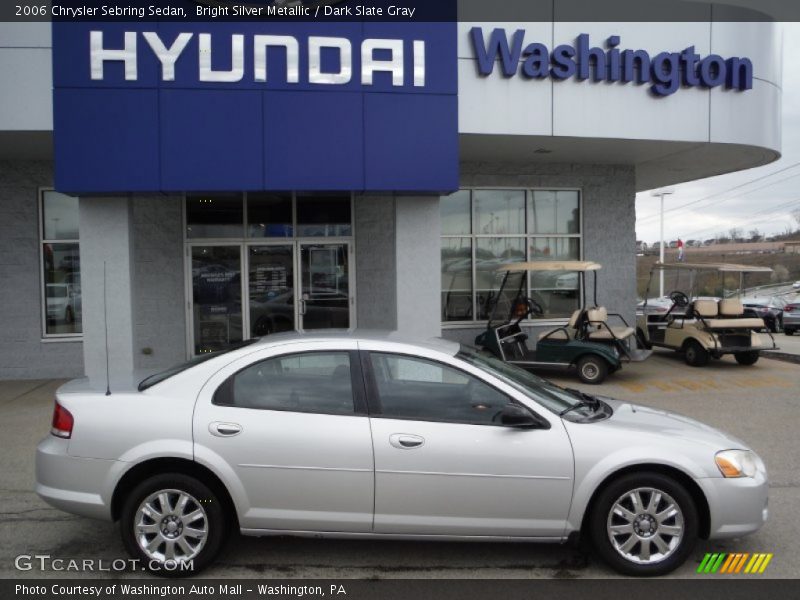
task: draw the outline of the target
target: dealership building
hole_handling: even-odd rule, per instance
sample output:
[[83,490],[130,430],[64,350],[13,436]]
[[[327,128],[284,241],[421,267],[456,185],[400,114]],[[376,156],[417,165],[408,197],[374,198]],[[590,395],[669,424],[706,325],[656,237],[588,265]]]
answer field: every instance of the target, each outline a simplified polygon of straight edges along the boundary
[[[88,376],[104,383],[107,363],[113,377],[162,367],[254,337],[287,330],[308,331],[331,328],[398,330],[417,337],[440,336],[468,343],[486,326],[486,306],[498,289],[497,269],[510,261],[583,259],[601,262],[597,300],[611,311],[632,317],[636,301],[635,194],[639,191],[763,165],[779,158],[781,149],[781,29],[775,23],[723,20],[709,18],[679,23],[529,21],[525,22],[180,22],[1,23],[0,33],[0,379]],[[579,279],[570,273],[550,272],[528,278],[528,293],[545,308],[543,317],[527,322],[530,329],[564,323],[580,302]]]

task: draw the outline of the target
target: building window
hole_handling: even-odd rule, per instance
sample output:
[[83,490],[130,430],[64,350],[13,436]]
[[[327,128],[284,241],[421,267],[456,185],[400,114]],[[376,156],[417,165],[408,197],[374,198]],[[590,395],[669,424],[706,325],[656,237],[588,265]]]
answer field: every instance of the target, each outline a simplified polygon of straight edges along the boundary
[[[442,266],[442,320],[445,324],[472,323],[488,319],[487,302],[499,289],[503,274],[497,270],[504,264],[514,262],[556,260],[579,260],[581,256],[581,211],[579,190],[464,189],[442,198],[440,203],[442,238],[441,262]],[[552,272],[528,273],[524,291],[544,308],[546,318],[566,318],[579,306],[579,279],[576,272]]]
[[48,338],[63,338],[76,337],[82,335],[82,300],[81,296],[78,198],[69,196],[50,190],[43,190],[40,194],[41,237],[43,316],[43,335]]

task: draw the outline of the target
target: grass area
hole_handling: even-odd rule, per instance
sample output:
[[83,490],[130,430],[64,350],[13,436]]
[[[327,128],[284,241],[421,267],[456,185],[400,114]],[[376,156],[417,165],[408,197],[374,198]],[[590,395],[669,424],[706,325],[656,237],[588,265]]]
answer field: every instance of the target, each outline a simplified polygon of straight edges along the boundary
[[[772,253],[757,253],[705,252],[693,255],[691,249],[687,253],[687,262],[700,263],[709,263],[720,262],[769,267],[773,269],[773,273],[753,273],[745,276],[744,283],[746,288],[773,283],[800,281],[800,254]],[[697,283],[697,295],[722,296],[723,292],[736,289],[739,284],[738,275],[728,274],[723,281],[719,273],[702,274]],[[637,293],[642,299],[645,295],[652,265],[659,260],[657,255],[637,256]],[[677,289],[689,288],[691,272],[665,272],[665,293]],[[665,263],[677,261],[677,250],[666,251]],[[655,274],[649,295],[652,297],[658,294],[658,278]]]

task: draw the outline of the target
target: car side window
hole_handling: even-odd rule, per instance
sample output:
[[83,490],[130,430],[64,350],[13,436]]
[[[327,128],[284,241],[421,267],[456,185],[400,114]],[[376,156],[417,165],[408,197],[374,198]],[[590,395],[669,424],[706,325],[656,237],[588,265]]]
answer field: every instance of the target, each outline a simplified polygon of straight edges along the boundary
[[227,380],[215,393],[214,403],[244,408],[349,415],[354,413],[354,401],[351,374],[350,356],[348,352],[310,352],[275,357],[254,364],[240,371]]
[[411,419],[487,425],[500,425],[500,413],[505,406],[512,402],[509,397],[482,381],[464,372],[444,364],[420,358],[383,353],[371,353],[372,368],[377,386],[382,416]]

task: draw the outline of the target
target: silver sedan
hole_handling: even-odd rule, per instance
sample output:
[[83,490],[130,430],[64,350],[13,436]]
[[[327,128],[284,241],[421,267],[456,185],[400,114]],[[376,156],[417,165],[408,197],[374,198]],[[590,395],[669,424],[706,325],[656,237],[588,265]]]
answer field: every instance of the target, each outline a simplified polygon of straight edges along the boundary
[[767,519],[767,474],[762,460],[743,442],[689,418],[560,387],[468,347],[440,340],[414,344],[389,334],[277,334],[223,353],[204,356],[124,388],[113,382],[110,396],[79,379],[58,390],[51,433],[37,450],[37,493],[47,502],[70,513],[120,522],[123,540],[130,553],[155,573],[175,574],[175,566],[199,571],[211,562],[231,528],[253,536],[282,535],[409,539],[533,541],[562,543],[586,537],[606,564],[627,575],[660,575],[675,569],[688,557],[697,539],[738,537],[758,530]]

